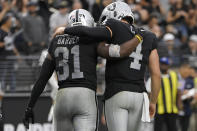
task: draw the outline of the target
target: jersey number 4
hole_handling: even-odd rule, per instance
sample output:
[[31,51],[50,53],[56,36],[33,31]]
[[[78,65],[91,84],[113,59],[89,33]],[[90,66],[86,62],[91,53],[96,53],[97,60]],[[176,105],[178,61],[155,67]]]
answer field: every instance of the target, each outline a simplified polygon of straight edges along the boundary
[[[57,47],[55,51],[55,57],[59,59],[58,63],[58,67],[61,68],[62,68],[63,72],[57,71],[59,81],[61,81],[66,80],[69,76],[69,67],[68,63],[69,57],[69,49],[66,47]],[[82,77],[84,77],[83,72],[80,72],[80,68],[79,53],[79,45],[76,45],[70,50],[74,57],[73,56],[74,65],[73,63],[74,67],[74,72],[72,72],[72,79],[84,78]],[[63,54],[63,58],[61,60],[60,55],[61,54]]]
[[130,68],[137,70],[140,70],[141,69],[141,65],[139,61],[142,60],[143,56],[143,54],[141,54],[142,48],[142,42],[136,47],[136,51],[131,53],[132,54],[128,57],[130,57],[134,58],[134,60],[132,63],[131,61]]

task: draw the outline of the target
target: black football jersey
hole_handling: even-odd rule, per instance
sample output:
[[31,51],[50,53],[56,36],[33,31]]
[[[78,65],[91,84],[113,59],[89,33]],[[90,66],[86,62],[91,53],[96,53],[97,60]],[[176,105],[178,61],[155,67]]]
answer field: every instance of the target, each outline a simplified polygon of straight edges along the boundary
[[[156,36],[152,33],[148,31],[145,31],[145,36],[143,39],[143,43],[140,43],[136,48],[130,55],[131,56],[118,60],[107,60],[106,69],[106,87],[105,98],[107,99],[114,95],[115,94],[121,91],[141,92],[145,92],[146,90],[144,82],[144,76],[146,71],[146,67],[148,64],[149,60],[149,56],[152,50],[157,48],[157,41]],[[133,27],[128,24],[116,20],[110,19],[106,22],[106,26],[110,27],[111,31],[112,29],[112,35],[113,33],[112,40],[108,42],[110,43],[117,44],[126,42],[134,37],[131,32],[132,32]]]
[[48,50],[49,53],[55,61],[57,75],[58,77],[58,82],[59,88],[76,87],[86,87],[91,89],[95,91],[96,89],[96,74],[97,54],[97,44],[89,43],[91,44],[85,43],[84,39],[75,36],[71,36],[66,34],[64,35],[60,35],[55,37],[51,43],[51,44]]

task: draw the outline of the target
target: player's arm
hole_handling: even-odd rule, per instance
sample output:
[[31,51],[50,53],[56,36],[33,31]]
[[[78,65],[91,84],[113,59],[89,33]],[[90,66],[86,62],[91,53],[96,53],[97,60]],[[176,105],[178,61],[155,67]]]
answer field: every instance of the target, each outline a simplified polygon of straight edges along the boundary
[[28,106],[28,107],[33,108],[38,98],[43,91],[49,79],[52,75],[54,71],[55,67],[55,63],[53,59],[51,57],[49,53],[47,56],[48,57],[46,57],[41,69],[40,74],[34,86],[32,91],[30,100]]
[[35,84],[31,93],[31,96],[29,101],[28,106],[25,112],[25,117],[23,121],[23,122],[27,129],[29,128],[29,120],[32,119],[32,123],[34,123],[34,121],[33,110],[32,110],[37,100],[43,91],[47,83],[47,82],[53,73],[55,68],[55,63],[51,56],[50,55],[49,53],[46,57],[41,69],[40,74]]
[[149,68],[151,79],[151,87],[150,102],[150,116],[153,117],[154,117],[156,106],[157,101],[161,85],[161,76],[159,62],[159,57],[157,51],[157,49],[153,49],[155,50],[152,50],[150,55],[149,58]]
[[158,95],[160,90],[161,84],[161,76],[159,62],[159,57],[157,51],[157,49],[153,49],[155,50],[152,50],[150,55],[149,58],[149,67],[151,78],[151,93],[150,102],[156,104],[157,102]]
[[129,56],[133,50],[137,47],[139,43],[141,43],[143,39],[140,35],[136,35],[134,38],[120,45],[116,45],[112,44],[107,45],[104,43],[100,43],[98,46],[97,51],[100,56],[106,58],[110,59],[111,58],[121,58]]
[[110,28],[107,26],[92,27],[82,26],[74,26],[76,27],[71,27],[65,28],[64,33],[65,34],[75,35],[81,37],[89,37],[96,40],[97,41],[101,41],[99,42],[106,41],[110,41],[112,36],[112,32]]

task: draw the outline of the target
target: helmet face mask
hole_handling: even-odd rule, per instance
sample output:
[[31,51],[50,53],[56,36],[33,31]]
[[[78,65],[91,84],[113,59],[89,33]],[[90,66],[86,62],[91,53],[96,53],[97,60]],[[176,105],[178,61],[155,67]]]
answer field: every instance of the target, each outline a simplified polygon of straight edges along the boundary
[[[107,19],[111,19],[122,20],[122,18],[126,18],[126,21],[129,17],[129,23],[132,24],[134,23],[134,16],[130,8],[125,2],[120,2],[120,1],[118,2],[114,2],[109,5],[106,7],[105,8],[102,13],[99,21],[104,24],[107,20]],[[133,23],[130,23],[131,22]]]
[[78,9],[73,11],[69,14],[68,21],[68,25],[71,26],[87,26],[91,27],[94,26],[94,20],[90,13],[87,11],[83,9]]
[[126,16],[122,18],[122,20],[126,20],[129,24],[133,24],[134,22],[133,18],[129,17],[130,16]]

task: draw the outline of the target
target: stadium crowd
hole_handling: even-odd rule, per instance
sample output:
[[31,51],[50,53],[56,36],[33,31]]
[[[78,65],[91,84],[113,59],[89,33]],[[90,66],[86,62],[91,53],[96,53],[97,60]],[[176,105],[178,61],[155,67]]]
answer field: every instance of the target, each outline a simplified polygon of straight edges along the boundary
[[[66,20],[70,11],[83,8],[91,12],[96,22],[98,22],[103,9],[108,5],[114,1],[112,0],[30,0],[1,0],[0,7],[0,89],[14,91],[17,89],[16,84],[16,70],[19,68],[16,63],[21,63],[26,57],[30,58],[41,54],[42,50],[47,48],[49,44],[54,31],[59,27],[68,25]],[[181,96],[187,96],[188,92],[197,87],[197,18],[197,0],[125,0],[129,5],[135,16],[135,23],[140,26],[155,33],[158,38],[158,50],[161,64],[165,65],[160,69],[165,71],[169,69],[174,70],[177,74],[178,81],[177,83],[177,87],[180,92]],[[193,95],[186,98],[179,97],[177,98],[182,102],[178,106],[180,118],[180,127],[183,131],[187,131],[190,123],[189,120],[193,113],[197,115],[197,95]],[[99,58],[98,71],[98,93],[104,92],[104,74],[105,60]],[[31,60],[25,59],[25,61],[31,68],[35,67],[35,63]],[[194,121],[197,126],[197,116]],[[178,112],[174,113],[178,115]]]

